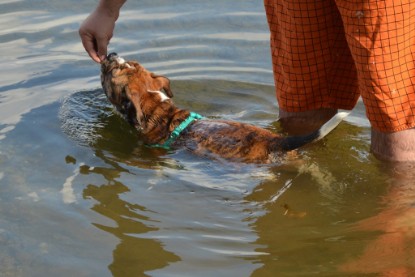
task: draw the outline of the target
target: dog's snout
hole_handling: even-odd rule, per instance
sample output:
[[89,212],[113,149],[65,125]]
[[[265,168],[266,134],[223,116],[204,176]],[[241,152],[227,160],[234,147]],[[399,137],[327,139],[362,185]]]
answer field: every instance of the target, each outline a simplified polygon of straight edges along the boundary
[[109,59],[118,57],[118,54],[114,52],[111,53],[107,55],[107,59],[109,60]]
[[126,62],[124,59],[119,56],[118,55],[117,53],[113,52],[109,54],[108,53],[107,59],[110,63],[115,62],[119,65],[124,65],[125,63],[127,67],[130,67]]

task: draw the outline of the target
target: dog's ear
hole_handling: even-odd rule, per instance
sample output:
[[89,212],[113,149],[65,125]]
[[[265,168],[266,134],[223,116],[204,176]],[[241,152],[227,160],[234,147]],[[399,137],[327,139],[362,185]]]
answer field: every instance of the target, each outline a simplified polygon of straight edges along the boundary
[[143,131],[146,127],[146,124],[145,119],[141,106],[141,100],[139,94],[135,93],[131,93],[127,87],[126,91],[126,95],[133,105],[135,109],[136,113],[136,119],[139,125]]
[[171,91],[170,84],[170,80],[166,77],[154,74],[155,73],[151,73],[151,77],[153,78],[153,83],[155,87],[156,90],[163,90],[168,97],[172,98],[173,96],[172,89]]

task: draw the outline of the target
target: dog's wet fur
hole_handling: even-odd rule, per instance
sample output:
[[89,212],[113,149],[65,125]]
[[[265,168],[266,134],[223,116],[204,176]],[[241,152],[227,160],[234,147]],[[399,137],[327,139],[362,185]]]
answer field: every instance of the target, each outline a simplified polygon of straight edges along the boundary
[[[136,61],[126,61],[115,53],[110,53],[101,66],[101,77],[102,85],[108,99],[130,124],[141,131],[145,143],[149,145],[159,145],[165,142],[177,126],[189,117],[190,111],[176,107],[172,100],[173,94],[170,88],[170,82],[168,78],[160,76],[148,71]],[[219,157],[234,161],[249,163],[272,163],[280,161],[284,153],[320,139],[326,135],[340,123],[347,113],[338,113],[318,130],[306,136],[297,136],[285,137],[262,128],[247,124],[233,121],[208,119],[196,120],[186,128],[172,145],[173,148],[184,147],[198,154]]]

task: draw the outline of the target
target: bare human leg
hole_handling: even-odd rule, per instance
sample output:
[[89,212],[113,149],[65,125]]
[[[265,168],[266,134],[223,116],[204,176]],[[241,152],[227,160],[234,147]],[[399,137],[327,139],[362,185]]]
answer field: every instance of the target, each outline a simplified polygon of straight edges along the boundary
[[279,110],[279,121],[284,131],[289,135],[302,135],[310,133],[318,129],[332,117],[337,113],[337,109],[322,108],[324,109],[313,110],[302,112],[288,112],[282,109]]

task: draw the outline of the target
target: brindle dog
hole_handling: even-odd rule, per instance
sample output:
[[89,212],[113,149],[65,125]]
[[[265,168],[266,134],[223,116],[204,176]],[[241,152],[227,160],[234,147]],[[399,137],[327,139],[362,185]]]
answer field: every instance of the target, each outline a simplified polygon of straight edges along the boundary
[[191,115],[190,111],[176,107],[171,99],[173,94],[170,88],[170,82],[166,77],[155,75],[135,61],[126,61],[112,52],[102,64],[101,69],[101,79],[103,88],[109,100],[129,123],[141,131],[147,145],[165,146],[165,142],[169,141],[169,147],[184,147],[198,154],[215,156],[235,161],[250,163],[273,163],[281,160],[282,154],[316,140],[320,139],[326,135],[340,123],[347,113],[338,113],[317,131],[305,136],[285,137],[267,130],[248,124],[224,120],[200,119],[191,120],[174,140],[171,139],[173,132],[182,127],[182,122],[186,121]]

